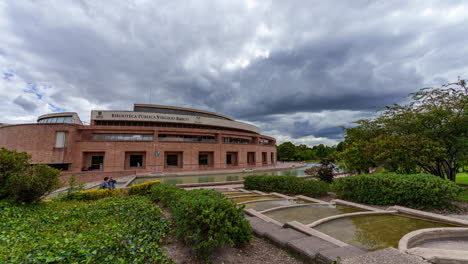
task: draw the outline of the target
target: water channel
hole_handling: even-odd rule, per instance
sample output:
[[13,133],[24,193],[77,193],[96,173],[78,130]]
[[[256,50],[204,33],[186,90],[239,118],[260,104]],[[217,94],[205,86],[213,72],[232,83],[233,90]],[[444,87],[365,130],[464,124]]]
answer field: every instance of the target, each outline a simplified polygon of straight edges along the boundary
[[133,181],[130,185],[142,183],[149,181],[159,180],[163,183],[170,184],[190,184],[197,183],[220,182],[239,181],[244,179],[244,177],[251,175],[268,175],[272,176],[277,175],[289,175],[299,177],[307,176],[304,171],[307,169],[319,165],[316,163],[308,163],[305,167],[275,171],[263,171],[249,172],[229,174],[224,174],[200,175],[177,176],[157,177],[150,177],[138,178]]

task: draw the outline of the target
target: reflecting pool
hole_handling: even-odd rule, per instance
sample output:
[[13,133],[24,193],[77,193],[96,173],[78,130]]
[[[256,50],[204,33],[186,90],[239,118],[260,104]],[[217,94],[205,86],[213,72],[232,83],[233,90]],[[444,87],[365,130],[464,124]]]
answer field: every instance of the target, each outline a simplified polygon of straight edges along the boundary
[[291,221],[297,221],[304,224],[309,224],[319,219],[335,215],[364,211],[365,210],[346,206],[338,205],[320,204],[315,205],[310,205],[306,206],[298,207],[285,208],[264,213],[265,215],[281,223],[285,223]]
[[155,180],[159,180],[163,183],[170,184],[188,184],[199,183],[216,182],[220,182],[239,181],[244,179],[244,177],[251,175],[288,175],[300,177],[307,175],[303,172],[307,169],[319,165],[316,163],[310,163],[306,166],[301,168],[290,169],[278,171],[253,172],[249,172],[230,174],[197,175],[186,176],[152,177],[138,178],[133,181],[131,185]]
[[398,248],[398,242],[407,233],[420,229],[426,228],[449,227],[454,227],[454,225],[398,215],[367,215],[362,216],[352,216],[326,222],[315,227],[315,229],[342,241],[368,251],[373,251],[389,247]]
[[262,201],[249,203],[245,204],[245,208],[247,209],[251,208],[257,211],[261,211],[281,206],[296,204],[310,203],[312,202],[302,200],[300,199],[282,199],[282,200]]

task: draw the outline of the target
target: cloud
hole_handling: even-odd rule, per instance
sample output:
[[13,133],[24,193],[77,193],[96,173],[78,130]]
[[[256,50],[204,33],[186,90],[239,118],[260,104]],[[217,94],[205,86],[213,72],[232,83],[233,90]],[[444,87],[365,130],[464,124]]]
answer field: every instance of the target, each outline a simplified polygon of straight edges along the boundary
[[0,3],[0,71],[0,110],[3,123],[34,122],[38,115],[61,110],[78,112],[82,120],[89,120],[90,109],[130,110],[133,103],[149,103],[190,107],[217,112],[256,124],[268,135],[299,142],[334,144],[342,138],[340,126],[349,125],[357,119],[371,116],[383,106],[401,101],[405,95],[424,87],[454,80],[466,73],[468,52],[466,28],[468,4],[464,1],[402,1],[254,1],[117,1],[107,2],[84,0],[74,2],[45,0],[40,3],[36,1],[5,1]]

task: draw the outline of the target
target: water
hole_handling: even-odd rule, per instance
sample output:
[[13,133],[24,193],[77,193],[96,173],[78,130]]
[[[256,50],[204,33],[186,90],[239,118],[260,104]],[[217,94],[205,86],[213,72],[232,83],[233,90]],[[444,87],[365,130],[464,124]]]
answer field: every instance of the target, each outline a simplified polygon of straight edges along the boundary
[[281,223],[285,223],[291,221],[297,221],[304,224],[309,224],[323,218],[335,215],[364,211],[364,210],[351,207],[338,205],[319,204],[317,205],[312,205],[300,207],[285,208],[265,213],[265,215]]
[[315,229],[342,241],[368,251],[373,251],[389,247],[398,248],[398,242],[407,233],[420,229],[426,228],[449,227],[454,227],[453,225],[398,215],[369,215],[367,216],[359,216],[347,217],[331,221],[318,225]]
[[244,179],[244,177],[251,175],[268,175],[273,176],[277,175],[281,176],[284,175],[288,175],[300,177],[306,176],[304,171],[307,169],[319,165],[316,163],[309,163],[306,167],[276,171],[254,172],[250,172],[230,174],[224,174],[202,175],[181,176],[165,177],[158,177],[138,178],[133,181],[131,185],[155,180],[159,180],[163,183],[168,184],[190,184],[199,183],[216,182],[220,182],[239,181]]
[[277,207],[282,206],[297,204],[310,203],[310,202],[298,199],[283,199],[285,200],[280,200],[264,201],[254,202],[245,204],[245,208],[247,209],[251,208],[257,211],[261,211]]

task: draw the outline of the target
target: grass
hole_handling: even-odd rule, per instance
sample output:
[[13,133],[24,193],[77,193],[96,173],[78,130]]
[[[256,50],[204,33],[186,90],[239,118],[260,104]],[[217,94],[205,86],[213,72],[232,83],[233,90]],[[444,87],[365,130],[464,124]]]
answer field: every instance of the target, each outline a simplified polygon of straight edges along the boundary
[[456,177],[456,183],[461,184],[467,184],[468,186],[468,173],[464,172],[466,173],[458,173]]

